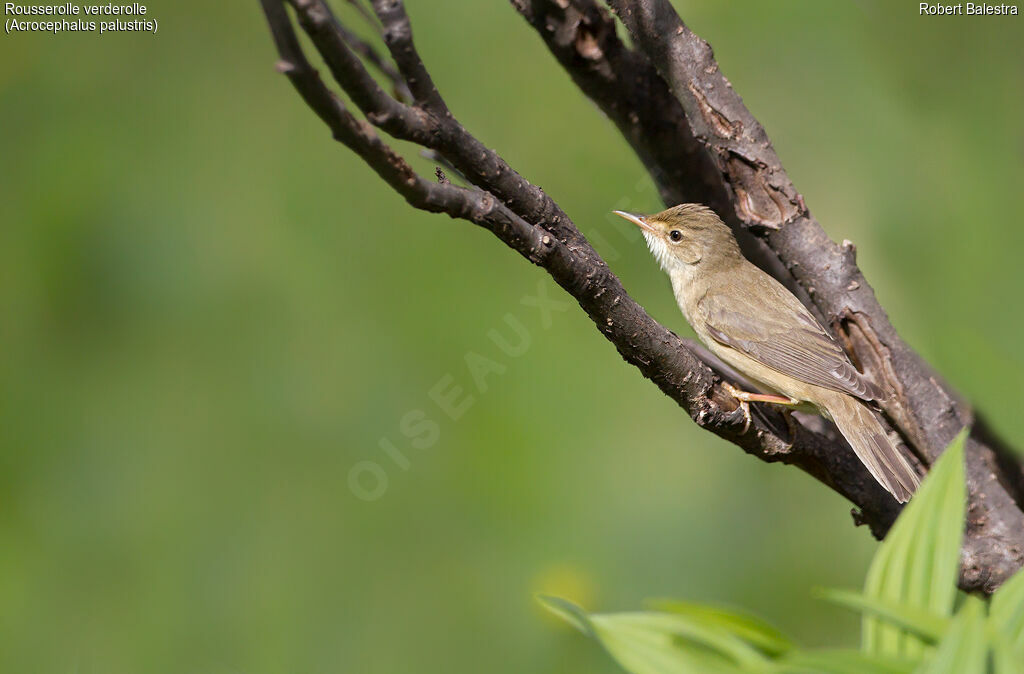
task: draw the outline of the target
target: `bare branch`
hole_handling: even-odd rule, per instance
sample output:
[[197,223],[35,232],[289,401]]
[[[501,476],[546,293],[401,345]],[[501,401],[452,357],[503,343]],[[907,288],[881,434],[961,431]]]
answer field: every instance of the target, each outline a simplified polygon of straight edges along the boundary
[[[574,227],[561,227],[569,218],[539,187],[532,184],[514,170],[499,156],[466,131],[453,116],[437,117],[418,107],[407,107],[388,97],[376,84],[336,30],[323,0],[289,0],[297,11],[300,23],[310,36],[335,78],[372,123],[398,138],[411,141],[440,152],[475,185],[487,184],[490,191],[521,216],[532,222],[541,223],[566,244],[579,236]],[[411,49],[411,34],[407,39]]]
[[405,103],[413,103],[413,95],[408,86],[401,75],[387,58],[380,55],[374,47],[343,26],[339,21],[336,28],[353,51],[373,66],[393,84],[395,97]]
[[[851,453],[836,454],[833,437],[798,426],[796,437],[789,437],[789,428],[777,411],[762,409],[746,430],[736,401],[719,385],[711,369],[674,334],[653,320],[628,294],[567,216],[544,193],[508,168],[491,172],[486,166],[508,167],[497,154],[489,150],[475,162],[465,152],[466,137],[470,147],[483,147],[452,118],[441,141],[423,138],[423,145],[437,149],[445,158],[458,157],[462,166],[469,166],[483,190],[461,190],[448,183],[426,184],[366,126],[354,119],[325,87],[298,47],[281,0],[261,0],[282,59],[279,69],[286,73],[304,99],[330,127],[335,137],[353,150],[387,182],[417,208],[443,212],[482,224],[522,255],[542,267],[574,297],[620,354],[687,410],[698,423],[765,461],[780,461],[799,466],[856,503],[865,505],[866,518],[878,536],[890,525],[898,510],[895,503],[868,475]],[[369,111],[391,109],[397,113],[380,123],[402,138],[420,137],[422,119],[429,117],[422,109],[383,102],[360,71],[361,67],[343,40],[329,34],[330,22],[317,3],[292,0],[301,21],[346,92]],[[506,207],[490,195],[503,190],[513,207]],[[543,218],[544,213],[559,213],[557,224]]]
[[375,32],[379,31],[380,27],[379,23],[372,11],[365,7],[362,0],[347,0],[348,4],[352,6],[369,25],[373,28]]
[[531,259],[549,247],[543,244],[544,232],[528,224],[497,201],[488,192],[463,188],[446,183],[433,183],[416,174],[406,161],[379,138],[370,125],[355,118],[324,84],[301,50],[283,5],[278,0],[261,0],[273,36],[281,58],[277,66],[278,70],[287,75],[305,101],[331,129],[334,137],[359,155],[380,177],[413,206],[426,211],[446,213],[452,217],[465,219],[490,229],[509,245]]
[[[511,0],[512,4],[531,25],[580,88],[614,123],[648,170],[666,206],[689,202],[701,202],[712,208],[731,226],[746,257],[782,282],[815,311],[804,290],[797,285],[776,254],[759,239],[748,232],[735,215],[730,196],[720,172],[702,142],[694,136],[684,110],[646,55],[625,45],[618,37],[613,16],[594,0]],[[824,325],[830,322],[818,312],[817,316]]]
[[[666,203],[700,200],[713,205],[744,239],[745,253],[800,293],[805,302],[834,325],[869,374],[895,391],[888,415],[926,458],[933,459],[947,434],[967,421],[966,411],[951,394],[942,405],[943,423],[933,427],[934,403],[918,401],[945,390],[923,362],[899,340],[856,266],[850,249],[830,243],[789,182],[763,131],[721,76],[707,46],[685,28],[667,2],[608,0],[632,33],[637,49],[631,49],[616,37],[612,16],[592,0],[512,0],[583,90],[601,106],[621,130],[651,172]],[[397,101],[379,87],[363,63],[381,59],[358,46],[322,0],[287,0],[339,85],[374,126],[431,151],[471,182],[473,189],[425,180],[331,93],[301,53],[282,0],[261,0],[281,57],[280,66],[309,106],[327,123],[336,138],[355,152],[414,207],[472,221],[494,232],[506,244],[543,269],[574,298],[623,357],[690,413],[697,423],[764,460],[797,465],[851,500],[877,536],[885,533],[898,511],[897,505],[820,421],[796,425],[792,438],[782,417],[770,408],[759,409],[750,428],[745,429],[735,401],[716,378],[735,376],[695,345],[688,345],[653,319],[632,299],[559,205],[466,130],[450,112],[416,50],[409,19],[400,0],[373,0],[383,36],[412,102]],[[972,468],[972,517],[978,517],[965,545],[964,587],[992,590],[1019,564],[1022,546],[1013,547],[1024,527],[1012,528],[1022,515],[1005,489],[998,493],[994,467],[988,483]],[[977,441],[972,444],[976,468],[994,465],[992,451]],[[919,388],[925,372],[931,389]],[[999,552],[996,543],[1016,552]]]
[[[837,331],[851,354],[867,373],[893,393],[883,406],[891,422],[930,464],[960,428],[973,420],[969,408],[897,334],[856,264],[852,245],[837,245],[828,238],[788,178],[765,132],[721,73],[709,46],[685,26],[667,0],[607,0],[632,35],[636,50],[618,40],[607,12],[594,0],[511,0],[584,92],[615,122],[649,170],[667,204],[697,200],[711,205],[732,226],[743,245],[743,234],[748,232],[745,254],[797,293],[805,303]],[[990,591],[1024,563],[1024,486],[1020,464],[976,421],[967,457],[971,502],[962,579],[963,587]]]
[[[810,212],[790,180],[763,129],[722,74],[707,42],[695,35],[683,23],[668,0],[608,0],[683,107],[696,137],[705,143],[729,191],[735,214],[746,227],[762,236],[818,308],[832,322],[866,371],[893,393],[882,405],[888,416],[926,461],[933,462],[962,427],[974,422],[971,410],[899,336],[856,263],[852,247],[833,243]],[[968,486],[971,502],[964,553],[964,587],[993,589],[1024,564],[1024,513],[1012,492],[999,483],[1020,478],[1003,472],[994,448],[981,443],[976,435],[968,445]]]
[[389,0],[373,0],[374,10],[381,22],[384,40],[414,96],[415,102],[424,109],[439,117],[450,116],[448,109],[417,52],[413,42],[411,25],[402,3]]

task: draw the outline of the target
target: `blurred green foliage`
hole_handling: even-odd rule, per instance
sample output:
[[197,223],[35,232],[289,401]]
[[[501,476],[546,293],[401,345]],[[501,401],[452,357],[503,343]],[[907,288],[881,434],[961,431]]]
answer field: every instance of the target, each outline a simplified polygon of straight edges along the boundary
[[[412,211],[330,136],[272,67],[275,57],[256,3],[179,2],[152,3],[158,35],[0,35],[0,585],[0,670],[102,672],[613,672],[615,667],[567,631],[556,633],[531,600],[536,592],[563,595],[591,609],[627,608],[648,596],[682,596],[747,606],[805,642],[850,647],[857,618],[807,597],[807,585],[857,585],[875,546],[865,531],[852,528],[846,503],[794,470],[764,465],[694,427],[685,414],[623,362],[578,309],[555,313],[548,329],[521,299],[542,285],[564,300],[542,274],[472,225]],[[1018,387],[1024,368],[1016,337],[1024,330],[1019,255],[1024,239],[1013,204],[1024,178],[1024,65],[1019,18],[918,17],[916,3],[677,2],[684,19],[714,45],[723,69],[769,132],[795,182],[832,237],[857,242],[860,263],[902,333],[1020,448]],[[408,0],[418,43],[450,105],[475,134],[553,195],[608,256],[627,287],[660,320],[687,333],[664,279],[641,245],[623,238],[608,210],[660,208],[639,164],[612,126],[581,96],[522,20],[503,1]],[[492,357],[506,368],[454,423],[427,396],[444,375],[474,394],[466,352]],[[510,312],[530,330],[531,347],[517,359],[503,355],[486,336]],[[389,480],[382,498],[362,502],[349,490],[349,470],[360,461],[378,462]],[[398,423],[412,409],[439,423],[439,440],[427,450],[413,448]],[[386,437],[408,458],[404,471],[378,445]]]
[[1017,572],[994,593],[990,602],[979,596],[958,595],[957,588],[966,506],[964,446],[968,431],[964,428],[932,467],[912,500],[901,513],[872,560],[863,594],[842,590],[818,591],[822,597],[864,613],[862,649],[802,649],[765,621],[747,613],[717,606],[675,601],[657,601],[651,611],[589,615],[565,599],[541,596],[543,606],[596,641],[630,674],[940,674],[1021,674],[1024,670],[1024,570]]

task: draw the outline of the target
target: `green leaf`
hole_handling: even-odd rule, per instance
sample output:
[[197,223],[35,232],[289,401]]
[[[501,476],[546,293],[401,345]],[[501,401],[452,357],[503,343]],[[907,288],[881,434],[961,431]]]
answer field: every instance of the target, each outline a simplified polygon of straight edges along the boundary
[[986,674],[988,651],[988,640],[986,636],[985,601],[977,597],[967,596],[963,605],[953,621],[949,630],[928,663],[918,670],[919,674]]
[[[964,444],[968,432],[965,428],[950,445],[929,472],[918,491],[902,512],[872,561],[865,585],[865,598],[880,600],[890,606],[904,606],[924,610],[940,616],[952,616],[955,599],[965,512],[966,493],[964,473]],[[924,651],[925,645],[923,641],[903,628],[892,626],[873,613],[863,617],[863,649],[871,654],[916,656]]]
[[742,639],[767,655],[776,656],[794,649],[793,642],[772,625],[751,613],[734,609],[675,600],[657,600],[650,603],[652,608],[686,617],[710,626],[715,626]]
[[591,620],[601,641],[616,660],[627,670],[635,674],[690,673],[699,674],[705,672],[730,673],[763,671],[767,661],[760,653],[735,637],[712,628],[667,614],[650,613],[593,614]]
[[996,631],[990,634],[992,653],[993,670],[994,674],[1024,674],[1024,657],[1021,657],[1021,653],[1017,652],[1001,632]]
[[951,624],[951,619],[914,606],[892,602],[881,599],[869,597],[859,593],[835,589],[818,590],[817,594],[823,599],[875,617],[904,630],[931,644],[940,641]]
[[588,616],[580,607],[562,598],[544,595],[536,597],[542,606],[591,638],[597,638],[592,625]]
[[919,664],[919,660],[888,656],[872,655],[850,650],[822,650],[818,651],[796,652],[781,659],[773,674],[910,674]]
[[713,621],[661,612],[641,612],[606,614],[587,614],[578,607],[565,600],[543,596],[540,601],[547,608],[599,642],[622,667],[633,674],[735,674],[767,671],[770,662],[759,650]]
[[1019,570],[995,592],[991,599],[989,615],[990,626],[1001,633],[1006,648],[1010,653],[1015,654],[1019,661],[1024,662],[1024,570]]

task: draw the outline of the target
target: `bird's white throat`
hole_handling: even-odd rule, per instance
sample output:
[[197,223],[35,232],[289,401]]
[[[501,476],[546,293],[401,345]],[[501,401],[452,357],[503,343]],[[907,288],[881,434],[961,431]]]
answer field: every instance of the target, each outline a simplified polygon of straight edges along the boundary
[[670,253],[668,246],[661,238],[656,236],[645,230],[641,230],[649,249],[661,267],[664,271],[671,274],[674,268],[681,263]]
[[642,230],[643,235],[651,252],[661,268],[673,278],[679,276],[688,280],[693,272],[695,266],[684,261],[673,251],[668,243],[662,238]]

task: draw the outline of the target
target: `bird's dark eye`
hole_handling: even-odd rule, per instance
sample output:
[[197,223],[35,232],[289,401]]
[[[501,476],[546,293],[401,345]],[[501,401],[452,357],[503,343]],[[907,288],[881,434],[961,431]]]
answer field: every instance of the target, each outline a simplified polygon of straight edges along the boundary
[[674,242],[678,242],[682,240],[683,236],[680,230],[671,230],[669,234],[670,240]]

